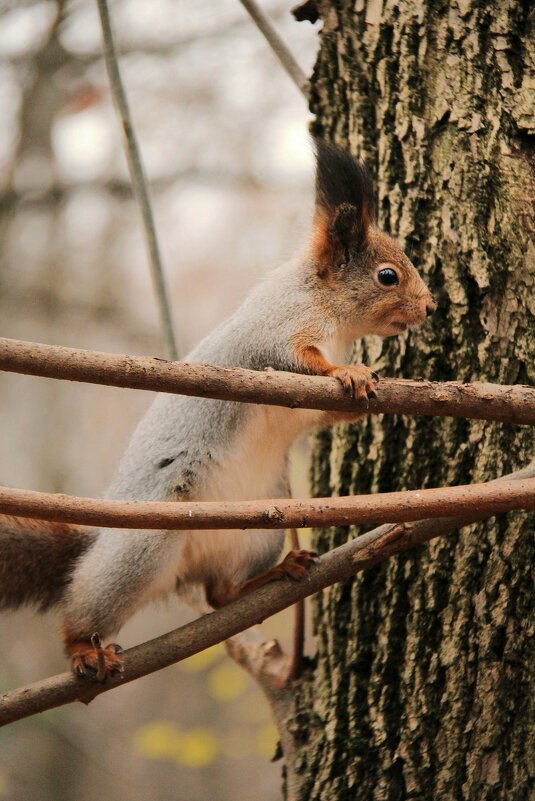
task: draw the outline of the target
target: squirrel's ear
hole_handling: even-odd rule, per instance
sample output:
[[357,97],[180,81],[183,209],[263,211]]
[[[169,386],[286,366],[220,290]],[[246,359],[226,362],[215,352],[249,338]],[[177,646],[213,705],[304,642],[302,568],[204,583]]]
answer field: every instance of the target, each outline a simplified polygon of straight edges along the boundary
[[313,244],[314,254],[322,272],[326,272],[349,259],[350,253],[364,248],[367,243],[369,228],[374,219],[374,197],[372,179],[363,164],[358,162],[346,151],[332,144],[319,140],[315,140],[316,162],[316,201]]

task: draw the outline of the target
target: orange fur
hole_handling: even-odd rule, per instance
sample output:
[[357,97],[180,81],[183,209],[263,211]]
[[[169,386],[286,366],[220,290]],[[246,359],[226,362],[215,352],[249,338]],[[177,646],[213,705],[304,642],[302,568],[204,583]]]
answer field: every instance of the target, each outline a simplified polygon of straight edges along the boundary
[[313,260],[318,266],[318,275],[324,277],[328,275],[333,258],[332,247],[332,242],[329,229],[331,220],[329,215],[325,210],[320,208],[316,212],[313,222],[311,249]]
[[254,577],[239,587],[226,585],[219,583],[207,582],[205,586],[206,597],[208,602],[212,607],[219,608],[242,596],[267,584],[288,576],[298,580],[303,578],[316,557],[316,553],[305,549],[290,551],[279,564]]
[[341,384],[343,389],[355,399],[360,400],[376,397],[375,384],[377,377],[366,365],[332,365],[315,345],[304,344],[302,339],[297,345],[296,351],[297,357],[307,372],[317,375],[330,376],[336,378]]
[[78,633],[64,625],[62,629],[64,635],[65,651],[70,660],[72,670],[77,676],[95,678],[100,681],[104,681],[109,676],[123,672],[123,660],[120,654],[122,650],[118,645],[112,643],[102,648],[97,634],[90,639],[81,639]]
[[294,341],[295,350],[298,361],[303,367],[306,372],[315,375],[329,375],[335,366],[330,363],[323,355],[319,349],[305,340],[309,339],[304,335],[302,335]]

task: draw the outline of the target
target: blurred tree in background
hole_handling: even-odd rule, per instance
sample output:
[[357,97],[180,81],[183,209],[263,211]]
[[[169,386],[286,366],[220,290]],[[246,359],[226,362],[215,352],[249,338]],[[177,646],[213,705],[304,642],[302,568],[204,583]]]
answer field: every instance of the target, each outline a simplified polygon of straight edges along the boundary
[[[127,92],[152,190],[155,215],[169,281],[182,354],[230,313],[255,281],[292,254],[306,234],[311,208],[312,159],[307,136],[307,108],[237,0],[114,0],[110,4]],[[117,120],[112,107],[101,49],[100,25],[94,0],[0,0],[0,335],[123,353],[162,355],[160,333],[137,207],[132,198]],[[277,741],[266,704],[245,674],[226,658],[221,647],[113,694],[86,709],[77,704],[0,730],[0,800],[91,801],[96,797],[150,801],[249,801],[253,785],[259,799],[280,799],[280,764],[269,765]],[[148,394],[3,374],[0,383],[0,484],[97,496],[104,491],[135,424],[152,399]],[[0,691],[65,670],[55,617],[22,612],[0,616]],[[125,647],[182,624],[188,614],[176,601],[138,615],[120,634]],[[262,3],[308,72],[315,54],[316,31],[293,20],[284,1]],[[288,637],[290,616],[281,616],[265,626],[268,636]]]

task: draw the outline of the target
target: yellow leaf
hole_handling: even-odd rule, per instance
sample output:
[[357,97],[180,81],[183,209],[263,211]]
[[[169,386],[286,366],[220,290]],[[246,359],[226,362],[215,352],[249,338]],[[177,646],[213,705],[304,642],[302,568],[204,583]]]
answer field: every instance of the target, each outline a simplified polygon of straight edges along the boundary
[[163,721],[155,721],[144,726],[138,729],[134,736],[133,741],[135,749],[143,756],[150,759],[164,759],[173,757],[177,738],[179,734],[178,729],[171,723]]
[[217,755],[218,749],[215,736],[213,732],[206,728],[198,727],[182,733],[175,740],[173,752],[173,757],[178,763],[192,767],[198,767],[206,765],[214,761]]
[[200,671],[212,664],[224,653],[223,645],[220,643],[196,654],[179,663],[181,669],[187,672],[192,672],[192,673]]
[[208,691],[212,697],[221,702],[225,702],[233,700],[243,693],[247,686],[247,680],[245,672],[230,662],[225,662],[212,670],[208,677]]

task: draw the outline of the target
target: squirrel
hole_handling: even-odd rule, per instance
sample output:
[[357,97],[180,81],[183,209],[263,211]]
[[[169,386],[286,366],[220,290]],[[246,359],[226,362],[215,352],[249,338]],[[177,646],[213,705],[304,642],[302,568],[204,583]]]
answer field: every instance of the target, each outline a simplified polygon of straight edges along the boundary
[[[270,369],[333,377],[358,401],[375,396],[377,377],[368,366],[347,364],[351,342],[364,335],[392,336],[420,323],[437,308],[432,295],[401,246],[375,224],[373,183],[365,167],[345,150],[316,139],[316,187],[312,234],[306,248],[293,260],[275,270],[247,296],[242,305],[187,356],[187,361],[261,370]],[[316,555],[306,550],[293,550],[279,563],[284,537],[283,531],[130,531],[128,535],[112,529],[84,530],[74,526],[0,515],[0,608],[13,608],[32,603],[42,611],[55,606],[62,611],[65,648],[75,674],[102,679],[124,669],[119,645],[100,646],[100,638],[114,635],[136,611],[156,597],[175,592],[197,609],[217,608],[263,584],[284,576],[301,579]],[[311,428],[348,419],[348,414],[250,404],[160,393],[138,425],[123,457],[106,497],[133,500],[246,500],[287,496],[287,453],[294,439]],[[363,403],[350,418],[362,417]]]

